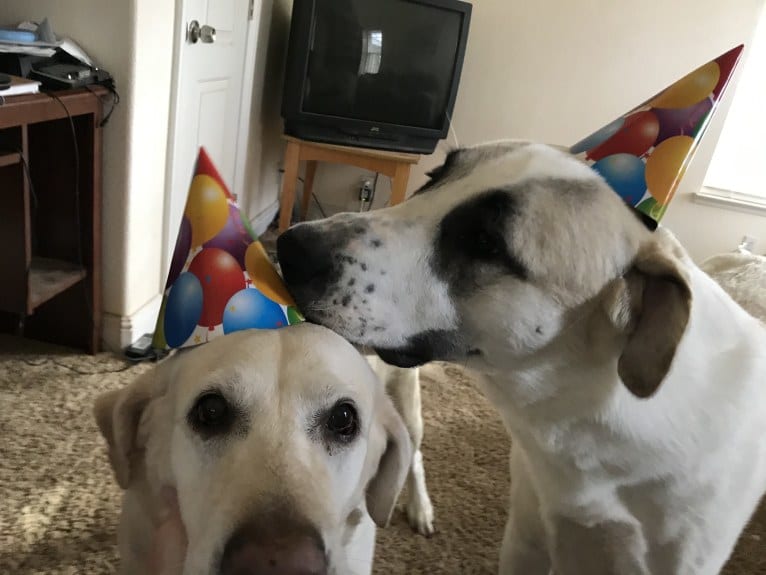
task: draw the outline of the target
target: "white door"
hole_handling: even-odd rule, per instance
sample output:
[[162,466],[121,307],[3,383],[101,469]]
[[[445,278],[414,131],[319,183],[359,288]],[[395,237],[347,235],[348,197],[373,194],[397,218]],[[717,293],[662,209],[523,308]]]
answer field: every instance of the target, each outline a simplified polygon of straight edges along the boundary
[[[165,248],[164,273],[167,272],[184,208],[199,147],[203,145],[234,195],[241,192],[236,186],[242,186],[242,182],[234,182],[237,167],[238,149],[240,118],[243,96],[249,101],[252,86],[243,86],[243,77],[252,78],[252,74],[245,74],[245,67],[251,0],[177,0],[173,90],[171,101],[171,122],[169,138],[164,242]],[[200,27],[195,34],[190,29],[194,21]]]

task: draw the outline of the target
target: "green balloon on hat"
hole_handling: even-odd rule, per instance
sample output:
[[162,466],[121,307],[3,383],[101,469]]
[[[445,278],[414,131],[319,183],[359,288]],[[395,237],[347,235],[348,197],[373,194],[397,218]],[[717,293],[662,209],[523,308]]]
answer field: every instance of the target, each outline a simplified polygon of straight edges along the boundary
[[291,325],[305,321],[305,319],[299,311],[293,306],[287,306],[287,313],[288,323]]
[[166,349],[168,346],[166,339],[164,330],[165,312],[167,300],[167,297],[163,297],[156,327],[153,337],[152,344],[153,348],[158,349]]

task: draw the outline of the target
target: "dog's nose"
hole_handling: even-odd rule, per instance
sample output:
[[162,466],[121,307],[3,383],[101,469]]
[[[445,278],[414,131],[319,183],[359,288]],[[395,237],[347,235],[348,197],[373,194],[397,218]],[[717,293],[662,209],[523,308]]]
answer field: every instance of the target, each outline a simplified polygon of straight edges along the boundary
[[221,566],[221,575],[327,575],[327,561],[321,537],[311,527],[295,526],[272,520],[266,522],[262,521],[247,524],[239,528],[228,541],[224,550]]
[[283,276],[289,287],[297,287],[304,286],[310,283],[324,284],[333,271],[334,264],[332,251],[320,233],[305,225],[300,225],[286,231],[277,238],[277,254]]

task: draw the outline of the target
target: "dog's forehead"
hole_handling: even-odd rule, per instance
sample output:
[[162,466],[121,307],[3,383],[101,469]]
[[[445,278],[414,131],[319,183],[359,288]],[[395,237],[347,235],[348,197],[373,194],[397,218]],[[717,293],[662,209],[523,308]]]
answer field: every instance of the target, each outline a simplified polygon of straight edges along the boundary
[[302,393],[312,394],[318,389],[330,390],[335,395],[346,393],[352,395],[358,392],[370,392],[377,379],[366,359],[349,343],[336,333],[324,327],[307,323],[289,328],[291,337],[285,339],[282,351],[283,356],[281,380],[299,388]]
[[246,382],[253,387],[263,389],[265,393],[269,393],[277,379],[281,354],[281,342],[276,330],[248,330],[220,337],[191,350],[183,350],[172,360],[177,362],[175,385],[177,395],[183,400],[193,397],[206,389],[219,388],[228,388]]
[[530,180],[554,178],[558,180],[591,181],[599,180],[597,174],[586,165],[561,149],[546,145],[524,142],[510,141],[487,144],[452,151],[442,166],[431,172],[431,180],[418,191],[417,195],[429,196],[422,201],[440,203],[445,200],[441,196],[448,196],[451,204],[481,192],[494,189],[506,189],[525,181]]
[[178,393],[182,401],[188,401],[205,390],[214,388],[232,391],[246,401],[257,401],[262,398],[288,394],[301,396],[350,394],[360,387],[369,386],[372,373],[365,359],[343,338],[326,328],[311,324],[300,324],[276,330],[248,330],[218,338],[178,358],[180,364],[176,376]]

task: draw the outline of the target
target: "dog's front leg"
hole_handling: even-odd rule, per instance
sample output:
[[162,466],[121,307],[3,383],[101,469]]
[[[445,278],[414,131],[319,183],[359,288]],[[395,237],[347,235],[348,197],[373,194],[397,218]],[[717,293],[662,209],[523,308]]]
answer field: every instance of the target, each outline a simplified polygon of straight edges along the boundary
[[628,520],[605,519],[588,525],[573,519],[557,515],[550,522],[553,527],[551,542],[551,552],[554,570],[557,575],[648,575],[650,572],[645,563],[646,545],[639,525]]
[[408,499],[406,506],[406,510],[408,521],[411,527],[420,534],[428,536],[433,534],[434,510],[426,486],[424,465],[420,448],[423,436],[423,422],[421,408],[421,399],[419,373],[418,368],[406,369],[388,366],[386,375],[386,388],[403,420],[408,431],[413,445],[413,451],[412,460],[407,480]]
[[544,526],[541,519],[538,495],[535,491],[525,463],[524,455],[520,446],[515,446],[511,453],[511,490],[509,516],[506,525],[500,556],[499,575],[549,575],[551,566],[546,542]]

